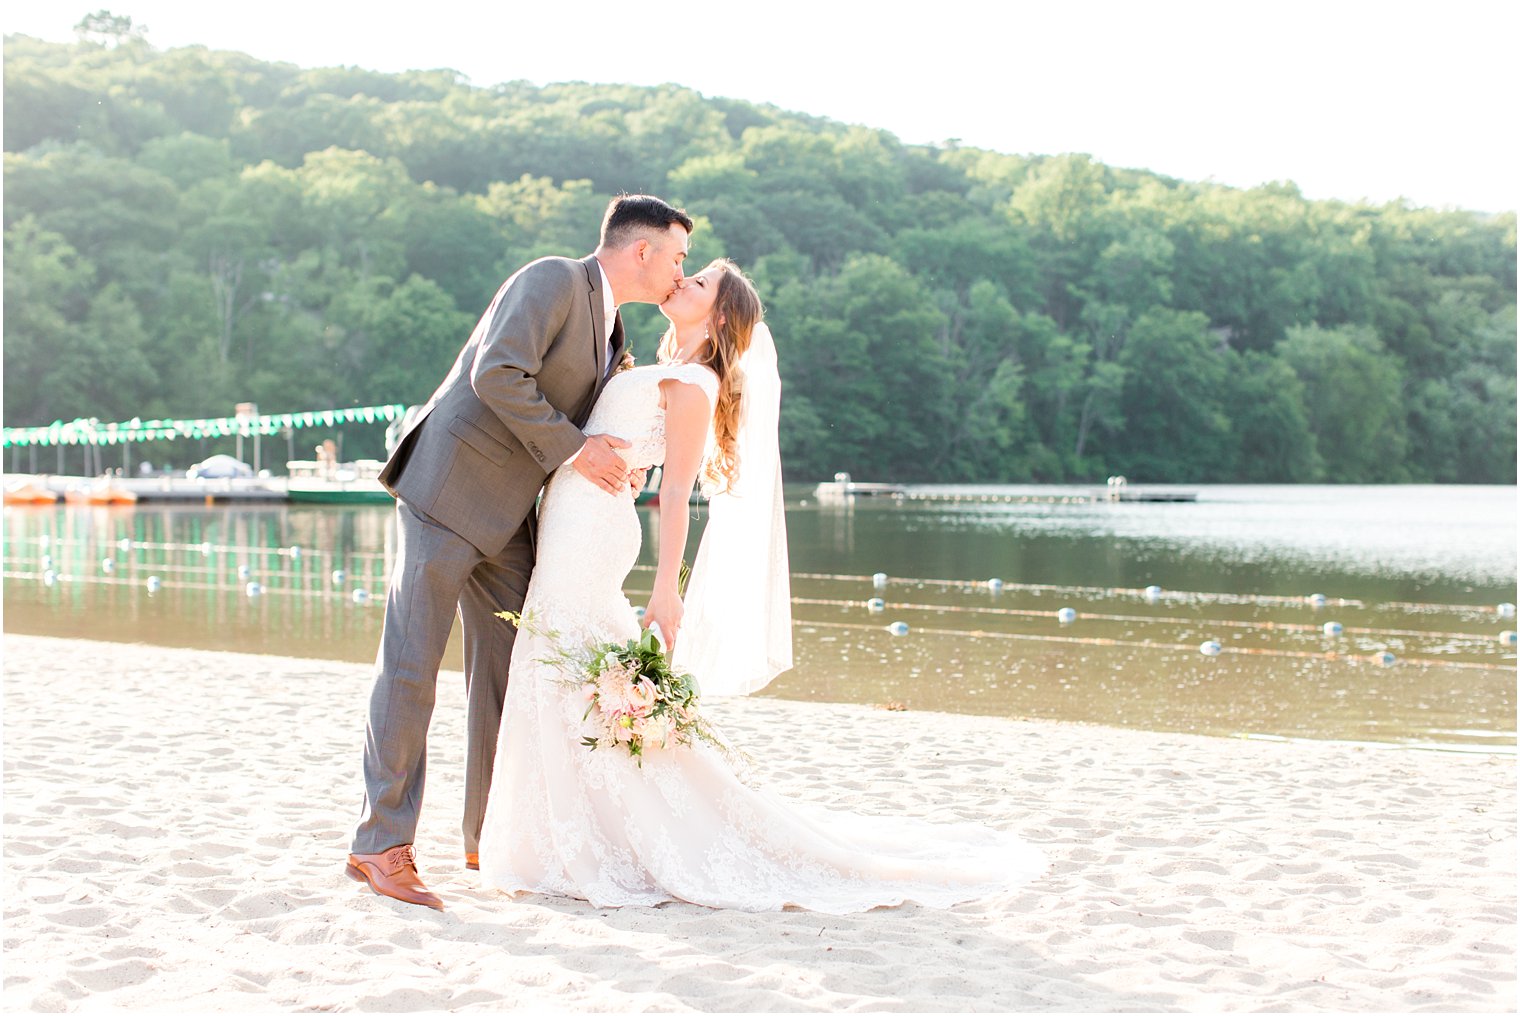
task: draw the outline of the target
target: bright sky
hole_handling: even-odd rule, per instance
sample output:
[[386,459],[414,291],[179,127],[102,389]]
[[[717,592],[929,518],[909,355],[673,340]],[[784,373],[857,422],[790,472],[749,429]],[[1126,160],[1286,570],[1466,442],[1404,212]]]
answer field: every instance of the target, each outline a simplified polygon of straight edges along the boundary
[[1520,4],[1490,0],[1272,0],[982,0],[751,0],[678,5],[590,0],[370,2],[153,0],[11,0],[0,20],[6,30],[66,41],[85,12],[104,5],[148,27],[148,40],[161,49],[194,43],[307,66],[356,65],[385,71],[448,66],[482,87],[506,80],[665,83],[884,129],[913,144],[948,140],[1010,153],[1087,152],[1105,163],[1239,186],[1291,178],[1311,198],[1394,200],[1495,211],[1517,208],[1514,49]]

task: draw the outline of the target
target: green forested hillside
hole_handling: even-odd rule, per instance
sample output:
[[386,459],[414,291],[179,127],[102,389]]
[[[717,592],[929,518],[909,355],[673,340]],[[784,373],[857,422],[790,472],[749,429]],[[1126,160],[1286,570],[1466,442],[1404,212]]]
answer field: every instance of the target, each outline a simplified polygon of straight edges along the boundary
[[[1133,481],[1515,482],[1516,217],[1305,200],[1290,183],[1240,190],[1105,166],[1080,155],[1025,157],[957,147],[906,146],[889,134],[669,87],[470,85],[447,70],[388,75],[350,68],[307,69],[197,48],[159,51],[141,39],[59,45],[16,35],[4,41],[4,420],[13,427],[75,417],[228,416],[235,402],[254,401],[271,412],[425,399],[501,280],[531,257],[590,251],[605,201],[619,191],[653,191],[698,216],[692,263],[725,253],[749,268],[765,297],[786,380],[783,439],[789,479],[817,478],[844,469],[862,479],[912,481],[1088,481],[1123,472]],[[647,307],[626,315],[640,358],[651,357],[662,319]]]

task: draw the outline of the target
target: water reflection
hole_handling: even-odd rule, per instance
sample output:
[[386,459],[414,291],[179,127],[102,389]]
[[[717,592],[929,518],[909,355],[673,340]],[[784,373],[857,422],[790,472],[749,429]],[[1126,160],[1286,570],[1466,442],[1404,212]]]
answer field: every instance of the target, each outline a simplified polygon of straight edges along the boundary
[[[1219,486],[1202,488],[1196,503],[1113,503],[1083,500],[1086,488],[983,486],[921,488],[947,500],[923,501],[870,498],[833,506],[810,500],[806,511],[788,513],[794,543],[816,551],[819,570],[885,571],[903,575],[994,576],[1036,582],[1087,585],[1162,585],[1170,588],[1297,595],[1316,589],[1367,598],[1437,600],[1454,603],[1513,598],[1516,575],[1515,489],[1511,487],[1357,487]],[[855,562],[857,541],[871,559]]]
[[[1502,561],[1514,493],[1447,491],[1452,522],[1438,542],[1452,567],[1433,570],[1426,531],[1443,490],[1420,488],[1403,520],[1362,525],[1363,515],[1390,503],[1373,495],[1309,487],[1296,502],[1266,490],[1258,500],[1139,506],[872,503],[825,507],[796,491],[788,507],[795,602],[797,666],[765,692],[784,697],[1069,720],[1169,730],[1493,747],[1515,744],[1514,650],[1497,639],[1516,620],[1498,615],[1496,603],[1514,600],[1513,559]],[[374,656],[395,542],[391,509],[322,507],[143,507],[134,509],[8,508],[5,513],[5,628],[9,631],[365,661]],[[645,551],[626,588],[636,604],[651,584],[658,515],[644,511]],[[1197,649],[1210,638],[1225,648],[1211,659]],[[1316,519],[1316,532],[1291,541],[1307,517]],[[868,577],[879,570],[892,576],[881,590]],[[1303,599],[1311,591],[1327,595],[1322,608]],[[1069,625],[1056,618],[1062,606],[1077,611]],[[892,621],[908,625],[905,637],[887,632]],[[1327,620],[1344,626],[1340,635],[1325,634]],[[694,537],[706,519],[694,508]]]

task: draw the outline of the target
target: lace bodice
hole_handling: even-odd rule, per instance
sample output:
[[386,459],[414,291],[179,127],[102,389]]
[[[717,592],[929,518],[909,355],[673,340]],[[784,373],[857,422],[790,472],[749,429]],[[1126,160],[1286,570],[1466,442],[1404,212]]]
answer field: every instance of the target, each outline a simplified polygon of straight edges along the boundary
[[631,447],[620,452],[632,467],[645,467],[663,464],[665,455],[665,412],[660,406],[660,383],[666,380],[677,380],[701,387],[711,406],[716,401],[718,379],[711,370],[698,364],[657,364],[624,371],[614,376],[607,384],[584,429],[587,434],[608,434],[630,441]]
[[[547,625],[587,641],[626,614],[631,619],[633,610],[621,591],[622,581],[637,561],[643,534],[630,493],[610,494],[583,478],[569,462],[558,468],[548,483],[540,509],[537,560],[528,596]],[[618,450],[631,467],[648,467],[664,464],[666,445],[665,413],[660,404],[660,383],[671,378],[699,386],[711,401],[716,400],[717,376],[698,364],[642,366],[616,374],[607,384],[584,429],[587,434],[607,434],[630,441],[630,448]]]

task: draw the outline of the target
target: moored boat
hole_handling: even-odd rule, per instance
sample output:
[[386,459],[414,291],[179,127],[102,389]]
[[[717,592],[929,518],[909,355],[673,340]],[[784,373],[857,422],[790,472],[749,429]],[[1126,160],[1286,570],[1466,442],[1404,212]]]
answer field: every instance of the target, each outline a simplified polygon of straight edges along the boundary
[[286,486],[286,495],[289,501],[296,503],[338,504],[388,504],[394,500],[377,478],[383,463],[367,459],[343,464],[313,461],[287,461],[289,476]]
[[64,500],[71,504],[108,505],[132,505],[138,501],[138,494],[115,483],[109,478],[103,478],[88,484],[75,484],[64,491]]
[[55,504],[58,500],[58,494],[39,486],[34,482],[29,480],[7,485],[4,491],[4,505]]

